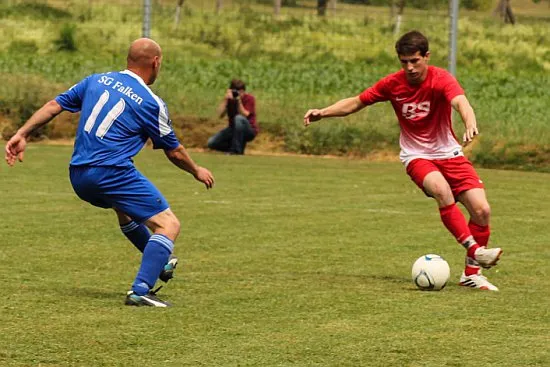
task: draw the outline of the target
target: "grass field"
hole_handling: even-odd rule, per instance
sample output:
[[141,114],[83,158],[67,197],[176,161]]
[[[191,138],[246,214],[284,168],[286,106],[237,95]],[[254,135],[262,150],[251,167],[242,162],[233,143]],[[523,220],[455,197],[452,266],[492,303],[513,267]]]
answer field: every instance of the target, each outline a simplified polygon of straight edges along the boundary
[[[137,165],[164,193],[184,225],[175,253],[184,261],[175,279],[162,290],[163,297],[176,305],[172,309],[129,308],[122,303],[141,258],[118,230],[114,214],[84,204],[74,196],[66,173],[71,147],[30,145],[25,162],[12,169],[0,165],[3,217],[0,255],[4,294],[0,310],[0,366],[379,366],[550,366],[549,348],[550,260],[547,229],[550,218],[548,174],[480,169],[493,209],[493,242],[506,249],[499,268],[486,273],[502,290],[495,294],[457,287],[464,254],[441,224],[435,207],[409,180],[398,163],[372,163],[360,160],[255,156],[240,157],[195,153],[195,160],[212,169],[218,181],[214,190],[208,192],[190,176],[175,170],[158,151],[144,150],[136,159]],[[418,292],[410,280],[410,266],[419,255],[437,252],[450,262],[453,282],[440,292]]]

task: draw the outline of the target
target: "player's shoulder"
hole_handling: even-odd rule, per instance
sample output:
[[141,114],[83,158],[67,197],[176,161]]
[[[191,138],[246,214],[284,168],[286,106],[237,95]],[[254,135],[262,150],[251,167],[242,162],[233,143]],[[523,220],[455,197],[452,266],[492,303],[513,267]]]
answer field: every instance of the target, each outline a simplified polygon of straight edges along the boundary
[[107,72],[103,72],[90,74],[82,79],[82,82],[89,83],[94,83],[106,85],[110,85],[115,78],[116,72],[109,71]]
[[431,65],[430,64],[429,69],[434,77],[439,79],[440,78],[454,78],[452,74],[447,70],[446,69]]
[[140,95],[142,95],[145,103],[143,104],[147,107],[152,108],[158,108],[165,109],[166,105],[162,99],[150,89],[150,88],[139,76],[132,72],[128,70],[124,70],[119,72],[118,73],[122,79],[123,77],[135,91],[139,91]]
[[391,88],[397,85],[404,84],[406,83],[406,78],[404,70],[401,69],[401,70],[391,73],[383,77],[379,80],[379,83],[382,83],[387,86]]
[[459,85],[457,80],[450,72],[445,69],[439,67],[433,66],[429,66],[429,70],[431,74],[430,78],[432,87],[438,89],[445,89],[451,86]]

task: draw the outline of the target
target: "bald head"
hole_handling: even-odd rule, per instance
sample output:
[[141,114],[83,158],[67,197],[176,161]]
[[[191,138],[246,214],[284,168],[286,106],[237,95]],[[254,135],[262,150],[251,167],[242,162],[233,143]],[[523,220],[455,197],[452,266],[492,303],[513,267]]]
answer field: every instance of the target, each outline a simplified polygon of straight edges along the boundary
[[162,52],[160,47],[154,40],[147,38],[140,38],[132,42],[129,49],[127,57],[127,68],[137,74],[149,85],[154,83],[159,72],[162,58]]
[[160,46],[154,41],[150,39],[146,38],[141,38],[134,41],[131,45],[129,49],[127,58],[128,66],[146,66],[152,62],[155,57],[160,58],[162,55]]

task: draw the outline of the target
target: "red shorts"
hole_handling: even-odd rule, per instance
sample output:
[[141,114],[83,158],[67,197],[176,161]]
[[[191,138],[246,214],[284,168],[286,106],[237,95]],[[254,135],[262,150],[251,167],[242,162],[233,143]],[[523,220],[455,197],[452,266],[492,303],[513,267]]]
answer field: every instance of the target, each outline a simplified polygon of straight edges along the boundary
[[428,173],[435,171],[439,171],[447,181],[455,198],[464,191],[476,188],[484,188],[483,183],[477,174],[470,161],[464,156],[446,159],[430,160],[420,158],[412,160],[407,166],[407,173],[420,189],[424,190],[423,183],[424,179]]

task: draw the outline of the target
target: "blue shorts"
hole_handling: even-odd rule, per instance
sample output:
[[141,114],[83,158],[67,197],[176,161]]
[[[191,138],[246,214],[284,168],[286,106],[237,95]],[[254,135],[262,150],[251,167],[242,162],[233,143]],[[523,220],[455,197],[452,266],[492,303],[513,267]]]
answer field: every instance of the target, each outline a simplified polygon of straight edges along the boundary
[[169,208],[168,202],[154,185],[134,167],[110,167],[88,166],[70,166],[70,180],[76,194],[83,200],[95,206],[103,208],[116,208],[132,218],[136,222],[141,223],[155,215]]

